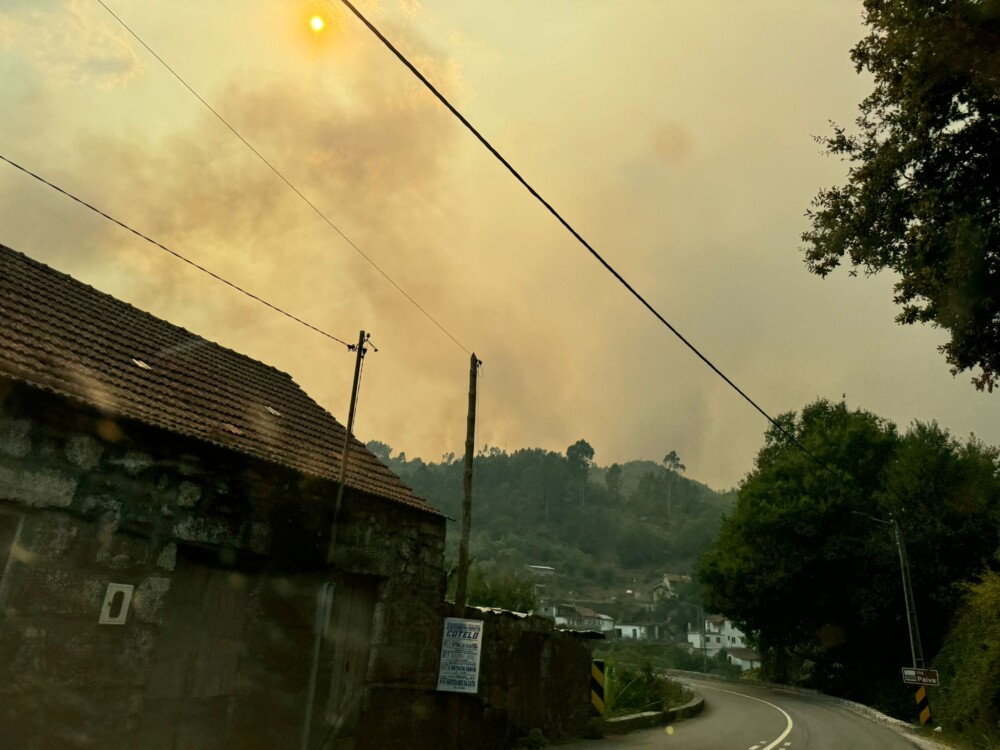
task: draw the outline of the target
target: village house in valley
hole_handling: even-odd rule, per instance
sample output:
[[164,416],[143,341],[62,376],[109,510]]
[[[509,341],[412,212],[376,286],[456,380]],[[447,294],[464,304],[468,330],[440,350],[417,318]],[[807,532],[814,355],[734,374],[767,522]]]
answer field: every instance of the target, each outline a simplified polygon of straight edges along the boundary
[[7,748],[285,748],[355,733],[360,720],[411,691],[433,691],[440,649],[445,517],[415,494],[359,442],[351,438],[342,512],[333,517],[346,429],[302,391],[288,375],[154,317],[0,245],[0,671],[0,746]]
[[730,621],[722,615],[706,615],[701,628],[689,625],[688,634],[689,648],[694,652],[704,652],[706,656],[713,657],[721,651],[726,653],[727,660],[744,670],[760,667],[760,656],[746,646],[746,636]]

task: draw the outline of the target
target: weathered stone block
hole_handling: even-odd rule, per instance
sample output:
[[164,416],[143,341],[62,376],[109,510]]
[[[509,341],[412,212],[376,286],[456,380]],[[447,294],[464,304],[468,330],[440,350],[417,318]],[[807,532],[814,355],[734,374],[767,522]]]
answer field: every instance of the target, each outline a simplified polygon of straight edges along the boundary
[[[8,607],[24,615],[48,614],[90,620],[97,624],[107,584],[106,579],[83,575],[68,571],[47,569],[38,565],[19,565],[14,567],[14,577],[8,600]],[[34,560],[40,562],[40,557]]]
[[198,485],[191,482],[184,481],[180,484],[177,494],[177,505],[182,508],[192,508],[197,504],[201,497],[201,489]]
[[135,590],[132,601],[136,620],[143,622],[161,625],[163,618],[162,610],[165,597],[170,588],[171,581],[168,577],[160,576],[150,576],[142,581]]
[[30,469],[23,466],[14,467],[0,466],[0,495],[3,499],[17,501],[33,507],[50,507],[65,508],[71,504],[77,485],[76,478],[51,469]]
[[0,452],[15,457],[22,457],[27,456],[31,449],[31,442],[30,438],[31,422],[26,419],[1,419],[0,424]]
[[177,548],[175,544],[168,544],[163,547],[158,556],[156,562],[156,566],[164,570],[173,571],[176,567]]
[[121,459],[120,463],[128,474],[135,476],[153,465],[153,458],[147,454],[137,451],[130,451]]
[[194,542],[239,548],[240,545],[236,535],[224,524],[214,519],[203,517],[189,516],[176,522],[173,527],[173,532],[176,537],[185,541]]
[[94,494],[82,496],[78,501],[76,505],[80,513],[89,516],[110,511],[119,512],[122,504],[113,496],[109,494]]
[[31,523],[30,549],[42,558],[57,558],[62,556],[70,549],[77,537],[80,530],[78,522],[69,515],[53,513]]
[[103,531],[98,534],[100,541],[95,560],[103,566],[115,571],[137,570],[144,568],[152,562],[153,550],[147,540],[116,533],[107,533]]
[[90,436],[78,435],[69,439],[66,446],[66,456],[71,463],[85,470],[90,470],[98,465],[103,451],[101,444]]

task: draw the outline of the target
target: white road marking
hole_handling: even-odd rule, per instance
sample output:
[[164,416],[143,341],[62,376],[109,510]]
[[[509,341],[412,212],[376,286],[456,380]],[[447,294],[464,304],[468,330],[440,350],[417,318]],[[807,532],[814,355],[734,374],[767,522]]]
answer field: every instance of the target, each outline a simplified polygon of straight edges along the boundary
[[[787,724],[785,730],[772,742],[759,750],[774,750],[789,735],[793,728],[793,723],[792,719],[788,713],[778,706],[762,699],[737,692],[709,686],[699,683],[698,688],[709,689],[734,695],[761,703],[770,707],[778,711],[785,717]],[[791,743],[786,741],[783,745],[787,746]]]

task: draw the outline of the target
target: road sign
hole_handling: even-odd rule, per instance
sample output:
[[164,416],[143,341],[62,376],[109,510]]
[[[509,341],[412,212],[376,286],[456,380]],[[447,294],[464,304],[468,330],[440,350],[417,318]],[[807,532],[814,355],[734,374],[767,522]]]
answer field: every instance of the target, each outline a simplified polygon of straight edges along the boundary
[[902,668],[903,683],[910,684],[932,686],[939,686],[940,684],[938,671],[933,669],[907,668]]

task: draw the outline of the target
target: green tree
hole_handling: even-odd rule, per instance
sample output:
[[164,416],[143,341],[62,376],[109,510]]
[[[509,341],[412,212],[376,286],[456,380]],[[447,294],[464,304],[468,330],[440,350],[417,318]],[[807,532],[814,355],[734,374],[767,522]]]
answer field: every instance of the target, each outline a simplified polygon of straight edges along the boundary
[[962,445],[936,424],[915,424],[902,436],[891,423],[867,412],[821,401],[805,407],[800,416],[782,415],[779,423],[832,470],[820,465],[787,442],[774,426],[769,430],[753,471],[740,486],[736,509],[723,523],[719,538],[698,564],[707,608],[729,615],[755,635],[764,653],[766,670],[776,679],[803,679],[813,686],[906,715],[912,703],[899,686],[898,668],[910,659],[897,553],[891,532],[854,513],[862,513],[884,519],[893,513],[906,533],[925,653],[932,654],[941,646],[960,597],[954,583],[971,578],[989,563],[997,542],[997,509],[1000,497],[997,451],[972,439]]
[[622,478],[623,472],[621,464],[614,462],[607,470],[605,477],[605,481],[608,492],[611,498],[616,501],[621,498],[622,482]]
[[527,575],[510,568],[505,569],[489,564],[473,563],[470,568],[467,597],[470,606],[494,607],[519,612],[530,612],[537,606],[534,583]]
[[581,439],[567,448],[566,454],[570,471],[576,480],[580,506],[584,505],[586,496],[586,489],[588,482],[588,475],[595,453],[593,447],[586,441]]
[[670,471],[676,473],[685,471],[686,467],[680,460],[678,454],[673,449],[663,458],[663,463],[669,472]]
[[894,300],[903,307],[896,320],[903,324],[929,323],[947,330],[951,339],[940,347],[954,373],[981,368],[973,383],[992,392],[1000,377],[1000,198],[1000,180],[996,168],[1000,138],[1000,0],[864,0],[865,20],[869,33],[851,51],[858,72],[867,71],[874,79],[874,91],[861,103],[856,133],[835,125],[832,136],[820,139],[828,152],[851,162],[846,184],[819,192],[809,213],[812,226],[803,236],[807,266],[816,274],[826,276],[846,258],[869,276],[886,269],[898,273]]
[[593,447],[585,440],[581,439],[567,448],[566,454],[570,470],[574,476],[586,478],[587,473],[592,463],[595,453]]
[[372,453],[384,463],[389,463],[392,451],[391,447],[386,443],[376,440],[372,440],[365,444],[369,451]]
[[981,581],[968,587],[966,597],[940,654],[934,662],[942,676],[942,686],[935,701],[934,710],[946,726],[977,740],[985,738],[994,746],[1000,742],[1000,681],[997,677],[1000,672],[1000,575],[988,572]]
[[673,514],[673,490],[680,472],[685,471],[686,467],[680,460],[675,450],[672,450],[664,457],[663,462],[670,475],[670,480],[668,484],[666,505],[667,507],[667,519],[668,523],[672,523],[674,519]]

